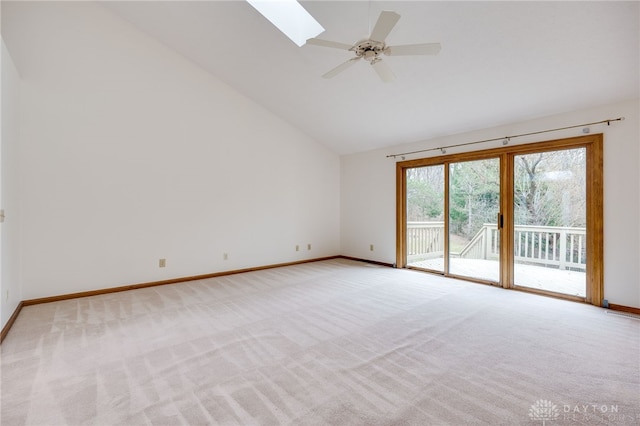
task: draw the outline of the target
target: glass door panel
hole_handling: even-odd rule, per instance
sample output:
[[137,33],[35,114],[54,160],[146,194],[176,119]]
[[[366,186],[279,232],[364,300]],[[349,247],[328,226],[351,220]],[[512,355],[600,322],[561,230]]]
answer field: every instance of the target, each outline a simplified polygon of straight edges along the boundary
[[429,166],[406,169],[406,243],[407,265],[436,271],[444,272],[444,234],[444,165]]
[[500,282],[500,247],[498,221],[500,210],[500,158],[449,163],[449,273],[498,283]]
[[524,287],[582,297],[586,295],[586,148],[571,149],[543,152],[514,156],[514,285]]

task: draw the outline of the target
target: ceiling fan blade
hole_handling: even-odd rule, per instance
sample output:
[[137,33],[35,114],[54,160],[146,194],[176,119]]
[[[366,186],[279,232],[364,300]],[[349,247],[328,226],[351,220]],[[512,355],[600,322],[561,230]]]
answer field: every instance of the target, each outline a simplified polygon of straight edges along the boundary
[[372,62],[372,66],[379,76],[383,82],[387,83],[392,81],[395,79],[395,75],[389,67],[385,62],[381,60],[377,60],[376,62]]
[[400,15],[395,12],[391,11],[382,11],[380,15],[370,36],[370,39],[375,41],[384,42],[386,38],[394,27],[400,18]]
[[345,50],[349,50],[353,47],[352,45],[326,40],[316,38],[312,38],[307,40],[306,44],[308,44],[320,46],[340,49]]
[[359,60],[362,58],[360,57],[355,57],[343,63],[324,74],[324,75],[321,76],[326,79],[330,79],[330,78],[334,77],[345,70],[350,67],[354,64]]
[[399,56],[404,55],[435,55],[439,53],[441,49],[440,43],[425,43],[421,44],[404,45],[394,46],[389,46],[383,51],[387,55]]

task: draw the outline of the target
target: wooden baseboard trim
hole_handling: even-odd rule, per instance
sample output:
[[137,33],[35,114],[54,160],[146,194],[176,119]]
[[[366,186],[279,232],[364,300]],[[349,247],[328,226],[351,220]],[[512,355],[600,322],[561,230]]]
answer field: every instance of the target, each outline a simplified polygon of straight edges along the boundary
[[613,304],[609,304],[609,309],[616,311],[618,311],[640,315],[640,308],[630,307],[622,305]]
[[218,277],[263,270],[301,264],[334,259],[341,257],[339,256],[329,256],[327,257],[311,259],[247,268],[213,273],[151,282],[134,284],[117,287],[67,294],[27,300],[21,302],[22,305],[27,306],[85,297],[100,295],[131,290],[145,288],[162,285],[172,284]]
[[356,261],[368,263],[393,268],[395,264],[371,260],[360,258],[353,257],[341,255],[340,256],[336,256],[339,258]]
[[[88,291],[21,301],[16,308],[14,312],[0,333],[0,344],[5,339],[23,307],[33,305],[84,297],[106,294],[150,287],[218,277],[256,271],[296,265],[340,258],[350,260],[373,264],[386,267],[395,267],[394,264],[342,255],[332,256],[268,265],[193,276],[184,277],[166,280],[135,284],[104,289]],[[630,307],[622,305],[613,304],[609,304],[609,309],[619,311],[640,315],[640,308]]]
[[5,325],[0,333],[0,345],[9,332],[9,331],[17,318],[21,310],[24,305],[24,304],[21,300],[17,306],[14,312]]

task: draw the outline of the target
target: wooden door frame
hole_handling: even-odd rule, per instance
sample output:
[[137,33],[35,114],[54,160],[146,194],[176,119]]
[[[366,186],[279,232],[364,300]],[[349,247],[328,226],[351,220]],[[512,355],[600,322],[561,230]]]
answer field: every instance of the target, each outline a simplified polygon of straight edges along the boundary
[[[505,226],[500,230],[501,284],[504,288],[514,288],[514,262],[513,245],[514,225],[512,220],[514,213],[513,193],[514,157],[523,154],[585,147],[586,151],[586,226],[587,230],[586,243],[586,297],[582,298],[550,292],[526,289],[526,291],[585,302],[598,306],[602,306],[604,281],[604,237],[603,206],[604,187],[603,176],[603,134],[595,134],[583,136],[509,146],[498,148],[396,162],[396,267],[406,269],[406,169],[417,167],[440,165],[445,166],[453,162],[478,160],[500,157],[500,172],[501,190],[500,201],[501,211],[505,218]],[[448,253],[448,220],[445,220],[445,253]],[[448,197],[445,195],[445,219],[448,213]],[[447,256],[445,256],[445,276],[448,272]],[[445,172],[445,184],[449,181]]]

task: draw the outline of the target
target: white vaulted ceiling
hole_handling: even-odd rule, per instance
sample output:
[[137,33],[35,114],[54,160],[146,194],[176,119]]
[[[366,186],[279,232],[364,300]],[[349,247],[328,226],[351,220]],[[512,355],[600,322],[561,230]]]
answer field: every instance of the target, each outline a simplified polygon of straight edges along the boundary
[[104,6],[255,101],[340,154],[346,154],[521,121],[534,118],[639,97],[640,38],[638,2],[545,2],[313,1],[301,3],[326,30],[319,38],[352,44],[366,37],[382,9],[400,13],[401,19],[386,40],[392,45],[440,41],[443,50],[436,56],[384,57],[397,79],[387,84],[381,82],[368,63],[361,61],[333,79],[322,79],[322,74],[352,57],[350,52],[308,45],[298,48],[245,1],[148,1],[144,2],[105,2]]

